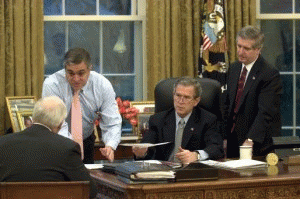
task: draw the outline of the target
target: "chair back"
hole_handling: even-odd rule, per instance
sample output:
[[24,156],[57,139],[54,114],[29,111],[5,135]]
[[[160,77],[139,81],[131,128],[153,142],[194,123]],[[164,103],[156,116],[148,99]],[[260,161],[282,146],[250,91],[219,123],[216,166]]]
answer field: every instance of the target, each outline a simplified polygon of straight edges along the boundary
[[65,181],[63,182],[0,182],[0,199],[21,199],[19,198],[26,199],[88,199],[90,196],[89,190],[90,192],[89,181]]
[[[202,95],[199,103],[198,106],[216,115],[217,116],[219,121],[223,120],[222,119],[221,98],[221,84],[217,81],[213,79],[207,78],[200,78],[198,79],[202,87]],[[155,112],[157,113],[171,108],[174,106],[173,101],[173,93],[174,85],[179,78],[169,78],[167,79],[161,80],[156,86],[154,91],[155,97]]]

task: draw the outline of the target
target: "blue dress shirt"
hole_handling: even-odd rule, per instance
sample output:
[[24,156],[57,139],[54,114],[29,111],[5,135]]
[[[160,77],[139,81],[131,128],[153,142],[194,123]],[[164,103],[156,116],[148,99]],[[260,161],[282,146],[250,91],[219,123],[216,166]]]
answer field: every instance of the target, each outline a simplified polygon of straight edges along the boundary
[[[119,113],[118,107],[115,99],[116,95],[110,82],[102,75],[94,71],[91,71],[87,82],[80,92],[80,100],[82,111],[83,123],[83,139],[87,138],[93,133],[94,127],[94,122],[98,117],[97,112],[100,116],[100,126],[102,133],[102,139],[106,146],[111,146],[115,150],[120,142],[121,138],[121,127],[122,119]],[[52,96],[57,96],[62,99],[66,106],[69,114],[59,133],[60,134],[66,137],[72,138],[71,134],[68,129],[70,128],[70,112],[73,94],[72,89],[65,76],[65,68],[45,78],[43,86],[42,95],[43,97]]]

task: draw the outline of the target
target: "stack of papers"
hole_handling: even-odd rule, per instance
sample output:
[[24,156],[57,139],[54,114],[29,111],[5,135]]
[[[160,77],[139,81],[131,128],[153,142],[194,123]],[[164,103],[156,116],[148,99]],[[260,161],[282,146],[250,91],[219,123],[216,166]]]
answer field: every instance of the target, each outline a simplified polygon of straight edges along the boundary
[[232,160],[224,162],[215,161],[213,160],[201,161],[201,163],[221,168],[232,169],[243,169],[254,168],[263,167],[267,167],[267,163],[262,161],[255,160],[249,159],[243,159],[241,160]]

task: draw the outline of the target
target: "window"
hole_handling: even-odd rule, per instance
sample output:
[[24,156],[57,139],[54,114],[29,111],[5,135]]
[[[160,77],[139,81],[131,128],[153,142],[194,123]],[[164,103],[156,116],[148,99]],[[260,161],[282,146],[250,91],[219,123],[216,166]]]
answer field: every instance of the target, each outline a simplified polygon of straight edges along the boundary
[[261,28],[265,34],[265,42],[262,54],[268,61],[276,67],[280,72],[283,84],[283,93],[281,109],[282,117],[282,134],[285,136],[300,135],[300,1],[296,0],[257,0],[257,18],[259,21]]
[[115,90],[116,94],[124,99],[138,101],[144,98],[143,91],[146,85],[143,77],[145,65],[145,21],[146,23],[145,9],[146,5],[145,0],[44,0],[44,35],[45,41],[44,45],[45,53],[45,76],[49,75],[63,68],[62,63],[63,56],[70,48],[79,47],[85,48],[91,54],[93,67],[94,70],[102,74],[110,80]]

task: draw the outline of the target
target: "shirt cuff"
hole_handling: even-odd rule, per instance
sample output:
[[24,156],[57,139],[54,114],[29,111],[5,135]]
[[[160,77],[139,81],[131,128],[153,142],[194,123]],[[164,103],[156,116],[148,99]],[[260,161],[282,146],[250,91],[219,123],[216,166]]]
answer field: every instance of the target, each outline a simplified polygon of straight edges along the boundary
[[208,153],[207,153],[203,150],[198,150],[198,151],[200,155],[200,161],[208,159],[209,156]]

